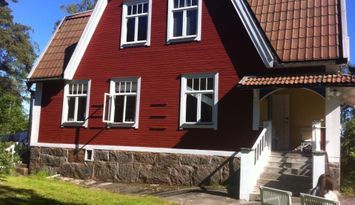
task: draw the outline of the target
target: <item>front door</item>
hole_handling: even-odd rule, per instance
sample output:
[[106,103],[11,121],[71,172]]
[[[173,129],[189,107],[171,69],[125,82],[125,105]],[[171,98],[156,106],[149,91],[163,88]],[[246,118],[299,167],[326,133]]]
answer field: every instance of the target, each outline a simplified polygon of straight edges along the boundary
[[273,135],[273,148],[277,150],[285,150],[289,149],[289,134],[290,136],[289,129],[289,95],[283,95],[279,94],[281,95],[272,95],[272,113]]

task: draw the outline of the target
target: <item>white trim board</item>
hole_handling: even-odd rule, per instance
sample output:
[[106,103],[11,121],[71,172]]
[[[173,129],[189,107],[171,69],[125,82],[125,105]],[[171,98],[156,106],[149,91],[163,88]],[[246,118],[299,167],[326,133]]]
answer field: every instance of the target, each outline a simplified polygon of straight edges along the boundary
[[96,5],[90,18],[80,38],[72,56],[65,70],[64,75],[64,79],[69,80],[73,79],[75,73],[83,56],[92,37],[103,14],[108,3],[108,0],[99,0]]
[[34,100],[35,101],[31,102],[32,110],[31,123],[30,141],[30,145],[36,144],[38,141],[39,132],[40,122],[41,111],[42,93],[42,83],[36,83],[36,90],[34,94]]
[[272,68],[274,65],[274,57],[272,53],[273,53],[268,44],[266,39],[265,38],[262,34],[263,31],[260,31],[252,15],[251,15],[247,4],[246,6],[245,0],[231,0],[244,26],[252,41],[264,64],[267,68]]
[[73,144],[69,144],[47,143],[34,143],[30,145],[33,147],[44,147],[63,148],[74,149],[79,147],[81,149],[104,150],[126,151],[139,152],[163,153],[178,154],[186,154],[199,155],[218,156],[229,157],[233,156],[236,157],[240,157],[240,152],[235,153],[237,152],[232,151],[225,151],[207,150],[187,149],[165,148],[142,147],[128,146],[120,146],[98,145],[85,145],[81,144],[77,145]]

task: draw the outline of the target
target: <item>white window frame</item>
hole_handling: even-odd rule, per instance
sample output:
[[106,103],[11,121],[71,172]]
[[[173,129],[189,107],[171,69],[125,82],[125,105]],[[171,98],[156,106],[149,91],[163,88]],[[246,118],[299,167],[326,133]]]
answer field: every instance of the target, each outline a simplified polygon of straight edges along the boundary
[[[104,123],[107,123],[108,127],[132,127],[138,130],[139,120],[140,96],[141,86],[141,77],[128,77],[126,78],[115,78],[111,79],[110,84],[110,89],[109,93],[105,93],[104,95],[104,99],[103,120]],[[123,96],[135,95],[136,97],[136,105],[134,122],[118,122],[114,122],[114,104],[111,100],[114,96],[118,96],[119,95],[125,95]],[[122,81],[136,81],[137,83],[137,90],[135,94],[129,93],[124,93],[120,94],[115,92],[115,87],[117,82],[121,82]],[[106,115],[106,110],[108,114],[108,119],[105,119]],[[124,112],[125,113],[126,107],[124,104]],[[123,121],[124,121],[125,114],[124,114],[123,115]],[[106,99],[109,99],[108,104],[106,100]],[[108,107],[105,106],[108,105]]]
[[[137,46],[150,46],[151,30],[151,26],[152,6],[152,0],[128,0],[123,3],[122,10],[121,34],[121,48]],[[129,17],[132,18],[136,18],[135,25],[135,41],[129,42],[126,41],[127,33],[127,24],[128,6],[141,3],[145,3],[146,1],[148,4],[148,14],[136,14],[135,17]],[[147,40],[138,40],[138,16],[148,15],[147,36]]]
[[[87,161],[94,161],[94,150],[92,149],[85,149],[85,153],[84,160]],[[91,151],[91,158],[88,158],[88,151]]]
[[[186,74],[181,76],[181,80],[180,111],[180,120],[179,125],[181,129],[184,128],[211,128],[217,130],[218,114],[218,94],[219,74],[217,73],[205,73],[203,74]],[[212,123],[186,122],[186,106],[187,94],[196,93],[204,93],[200,91],[188,91],[187,88],[187,79],[192,78],[211,78],[211,76],[214,80],[213,95],[213,101],[214,99],[212,110]],[[197,112],[199,113],[200,111],[198,108]],[[197,107],[200,107],[199,103]],[[199,120],[198,118],[197,121]]]
[[[195,41],[201,41],[202,10],[202,0],[196,0],[198,1],[197,6],[191,6],[187,7],[179,8],[174,8],[174,0],[168,0],[168,5],[167,26],[167,43],[169,44],[174,42]],[[186,15],[186,11],[191,9],[195,9],[197,7],[197,34],[195,35],[186,35],[186,19],[187,19]],[[178,37],[174,37],[173,35],[174,23],[173,15],[174,11],[178,11],[179,10],[184,10],[183,15],[183,23],[182,27],[183,31],[182,30],[183,35]]]
[[[89,112],[90,98],[91,84],[91,80],[73,80],[65,83],[64,90],[63,99],[63,103],[62,116],[61,125],[62,127],[67,126],[77,126],[88,127],[88,120]],[[87,92],[86,94],[82,94],[76,95],[74,95],[78,97],[81,96],[86,96],[85,119],[84,121],[68,121],[68,101],[67,99],[69,95],[69,86],[72,84],[81,84],[83,83],[87,83]],[[76,101],[75,106],[74,116],[76,119],[77,113],[77,107],[78,103]]]

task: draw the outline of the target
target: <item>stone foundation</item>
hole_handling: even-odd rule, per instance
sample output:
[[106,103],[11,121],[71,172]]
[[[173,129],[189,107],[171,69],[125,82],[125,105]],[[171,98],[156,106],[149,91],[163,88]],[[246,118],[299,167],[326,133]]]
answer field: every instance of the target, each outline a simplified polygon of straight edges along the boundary
[[159,184],[180,185],[204,185],[219,184],[234,188],[231,189],[238,193],[239,176],[239,170],[240,162],[238,158],[232,157],[225,157],[198,155],[139,152],[118,151],[104,150],[94,150],[94,161],[84,161],[85,151],[80,150],[57,148],[32,147],[30,158],[30,173],[34,173],[43,170],[51,174],[61,174],[61,176],[84,179],[93,179],[101,181]]
[[329,173],[332,177],[334,181],[335,185],[335,189],[339,190],[340,188],[340,174],[341,176],[340,170],[341,172],[340,167],[340,163],[329,163],[328,165],[329,169]]

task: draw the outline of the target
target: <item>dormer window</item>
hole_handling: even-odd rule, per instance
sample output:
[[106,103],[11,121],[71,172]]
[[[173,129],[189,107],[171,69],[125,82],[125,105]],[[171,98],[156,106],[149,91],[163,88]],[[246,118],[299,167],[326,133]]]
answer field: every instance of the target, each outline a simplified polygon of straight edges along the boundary
[[150,46],[150,38],[151,16],[151,0],[127,0],[123,5],[122,17],[121,40],[121,48],[125,47],[134,46]]
[[186,41],[197,41],[201,40],[201,14],[202,0],[168,0],[168,21],[167,42],[169,43],[173,42]]

